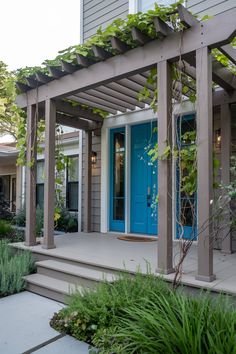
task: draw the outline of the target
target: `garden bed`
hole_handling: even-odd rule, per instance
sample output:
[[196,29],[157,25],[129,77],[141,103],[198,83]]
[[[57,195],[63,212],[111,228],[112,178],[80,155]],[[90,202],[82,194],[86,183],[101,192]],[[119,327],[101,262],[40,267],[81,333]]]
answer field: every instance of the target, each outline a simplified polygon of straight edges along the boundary
[[51,321],[51,326],[61,332],[69,334],[98,348],[100,353],[123,353],[127,354],[148,353],[179,353],[183,354],[216,353],[236,353],[236,312],[232,305],[227,297],[220,296],[216,299],[207,294],[202,294],[198,297],[188,296],[181,291],[173,291],[171,287],[155,276],[151,275],[143,276],[138,273],[135,277],[126,276],[112,284],[106,283],[99,285],[95,291],[85,291],[84,295],[78,294],[72,295],[70,303],[68,307],[55,314]]

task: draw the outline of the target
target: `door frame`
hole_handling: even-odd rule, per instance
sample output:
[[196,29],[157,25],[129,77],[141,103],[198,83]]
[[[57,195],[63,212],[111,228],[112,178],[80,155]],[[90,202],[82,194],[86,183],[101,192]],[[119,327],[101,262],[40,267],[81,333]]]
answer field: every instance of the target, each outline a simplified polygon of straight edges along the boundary
[[[101,223],[101,233],[106,233],[110,232],[109,227],[109,214],[110,190],[109,186],[110,174],[109,156],[110,148],[110,130],[119,127],[126,127],[126,164],[126,180],[125,184],[127,193],[126,192],[125,206],[126,210],[125,217],[125,230],[124,234],[129,234],[130,232],[130,187],[130,154],[127,152],[130,151],[130,130],[131,126],[136,124],[154,121],[157,120],[157,114],[153,112],[151,108],[144,108],[146,109],[137,110],[133,112],[127,112],[105,119],[101,131],[101,209],[101,215],[100,219]],[[196,112],[194,103],[187,101],[180,104],[175,104],[172,115],[173,127],[177,118],[181,112],[181,114],[195,114]],[[172,167],[172,186],[174,194],[172,200],[172,219],[175,220],[176,210],[176,163],[173,158]],[[176,229],[175,222],[173,222],[173,240],[178,241],[176,238]],[[175,133],[175,128],[172,131],[172,138],[174,142],[176,138]],[[193,242],[197,244],[197,241]]]

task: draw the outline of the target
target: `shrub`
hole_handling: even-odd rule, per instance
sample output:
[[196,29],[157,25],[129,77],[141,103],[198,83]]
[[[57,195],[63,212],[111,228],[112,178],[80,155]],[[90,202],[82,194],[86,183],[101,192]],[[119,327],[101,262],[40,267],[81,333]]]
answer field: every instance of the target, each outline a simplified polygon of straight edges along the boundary
[[29,274],[34,271],[34,262],[31,253],[28,251],[21,252],[16,254],[10,245],[4,240],[0,240],[0,297],[19,292],[24,289],[25,283],[22,277],[25,275]]
[[60,214],[60,218],[57,220],[56,229],[57,230],[67,232],[77,232],[78,230],[78,223],[76,214],[74,214],[70,213],[68,209],[62,207],[59,213]]
[[19,230],[13,227],[8,221],[4,220],[0,220],[0,239],[7,239],[9,243],[10,242],[19,242],[24,240],[24,232],[23,230]]
[[21,208],[23,209],[18,210],[13,220],[16,225],[19,226],[24,227],[26,222],[26,213],[25,208]]
[[166,353],[196,354],[201,353],[236,353],[236,312],[225,298],[221,297],[213,301],[209,295],[201,295],[195,298],[173,290],[159,278],[151,275],[143,276],[139,274],[131,278],[126,276],[112,284],[106,283],[99,285],[95,291],[87,291],[83,294],[73,294],[69,306],[53,316],[50,324],[57,330],[73,335],[78,339],[86,341],[100,349],[99,353],[123,353],[127,354]]

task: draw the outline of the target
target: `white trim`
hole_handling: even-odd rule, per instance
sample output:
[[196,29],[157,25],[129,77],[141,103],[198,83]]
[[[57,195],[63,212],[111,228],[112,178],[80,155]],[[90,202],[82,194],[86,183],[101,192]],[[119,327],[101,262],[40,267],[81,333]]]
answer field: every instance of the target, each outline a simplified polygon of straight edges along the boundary
[[108,233],[109,205],[109,152],[109,129],[108,129],[103,125],[102,129],[101,130],[101,232],[103,233]]
[[126,159],[125,168],[125,232],[127,235],[130,231],[130,202],[131,198],[130,187],[130,172],[131,152],[131,132],[130,125],[126,125],[125,128],[126,135],[125,136],[125,161]]
[[128,125],[139,124],[141,124],[157,118],[157,114],[153,112],[153,110],[149,108],[146,109],[133,111],[132,112],[128,112],[124,114],[120,114],[119,116],[107,118],[104,122],[103,125],[103,129],[108,128],[116,128]]
[[79,171],[78,172],[79,176],[79,180],[78,197],[78,232],[81,232],[82,230],[82,174],[82,162],[83,154],[82,156],[83,138],[83,134],[82,130],[80,130],[79,135],[79,152],[78,157],[79,155],[79,162],[78,167]]
[[83,5],[84,1],[83,0],[79,0],[79,37],[78,35],[79,39],[79,44],[83,44],[83,17]]
[[138,12],[138,0],[129,0],[129,14],[134,14]]

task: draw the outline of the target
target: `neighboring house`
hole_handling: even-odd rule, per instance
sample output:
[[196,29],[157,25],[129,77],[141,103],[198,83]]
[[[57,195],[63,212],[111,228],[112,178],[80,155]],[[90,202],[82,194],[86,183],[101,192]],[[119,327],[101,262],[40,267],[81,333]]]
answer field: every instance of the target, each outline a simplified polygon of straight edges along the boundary
[[[0,199],[7,203],[10,211],[15,212],[25,208],[25,185],[26,181],[25,172],[25,167],[17,166],[16,163],[18,151],[14,146],[0,144]],[[60,148],[68,159],[67,166],[60,176],[63,184],[59,187],[65,208],[74,213],[78,213],[79,202],[79,182],[82,177],[82,173],[79,161],[81,147],[79,141],[80,131],[68,129],[72,131],[62,134],[60,137]],[[44,153],[37,155],[37,171],[36,194],[36,204],[43,208],[44,196]]]
[[5,143],[6,144],[0,144],[0,200],[7,204],[10,211],[14,212],[21,207],[21,202],[22,195],[21,191],[22,179],[22,172],[21,168],[16,166],[16,161],[18,152],[14,145]]
[[[54,144],[53,133],[56,119],[62,121],[56,112],[64,112],[63,123],[67,119],[68,125],[83,129],[82,146],[82,179],[79,193],[79,231],[89,232],[94,231],[105,233],[114,232],[143,235],[159,235],[158,250],[159,270],[163,270],[166,274],[173,271],[172,262],[172,239],[179,239],[179,230],[175,220],[180,214],[181,208],[185,208],[184,238],[189,238],[189,229],[192,224],[191,214],[188,213],[188,197],[183,196],[178,188],[178,167],[175,162],[171,167],[160,160],[159,165],[150,163],[145,148],[155,143],[157,136],[151,132],[158,123],[158,136],[165,142],[168,136],[167,127],[177,122],[177,140],[181,133],[196,129],[196,111],[201,122],[198,133],[203,145],[199,145],[198,156],[199,182],[199,194],[192,197],[201,227],[209,216],[212,193],[211,186],[212,144],[221,160],[222,178],[226,184],[230,180],[229,164],[230,156],[236,147],[231,143],[235,140],[236,132],[234,122],[236,112],[235,83],[227,80],[227,75],[222,75],[220,71],[213,71],[214,79],[222,88],[214,92],[212,105],[211,71],[208,44],[204,46],[199,40],[203,32],[204,40],[215,48],[219,42],[227,43],[227,29],[233,32],[235,10],[234,1],[224,1],[225,8],[220,1],[191,1],[185,2],[191,11],[200,15],[221,13],[232,8],[232,15],[228,10],[226,14],[227,24],[222,15],[218,17],[223,24],[225,32],[213,31],[210,26],[216,26],[216,19],[207,21],[200,32],[199,24],[189,25],[183,40],[183,47],[192,59],[193,66],[189,65],[198,76],[197,88],[199,97],[196,105],[186,100],[182,107],[176,104],[171,120],[167,107],[171,106],[171,85],[169,60],[174,60],[178,57],[179,44],[175,45],[172,35],[163,31],[164,41],[151,41],[147,44],[140,41],[137,48],[120,53],[118,59],[114,57],[107,59],[105,53],[94,54],[96,60],[93,64],[81,61],[79,70],[70,65],[65,77],[52,70],[53,80],[46,84],[39,81],[38,98],[40,102],[45,102],[45,119],[47,123],[45,155],[45,181],[47,189],[44,205],[48,212],[45,222],[44,248],[54,248],[53,228],[54,164]],[[154,2],[150,1],[114,1],[84,0],[82,6],[81,37],[85,40],[95,33],[98,26],[105,26],[119,16],[124,18],[128,13],[151,8]],[[157,64],[162,83],[160,87],[162,100],[158,101],[158,114],[154,113],[148,106],[149,100],[146,105],[137,101],[137,94],[146,82],[147,71]],[[198,261],[199,268],[198,279],[209,281],[214,279],[212,271],[212,250],[210,245],[205,243],[209,224],[197,241],[199,246]],[[33,200],[29,190],[34,190],[34,182],[31,175],[32,171],[28,169],[27,182],[28,220],[26,245],[30,246],[35,244],[33,215]],[[68,108],[66,102],[58,101],[62,96],[96,108],[102,108],[111,114],[104,122],[94,113],[87,114],[79,107]],[[33,107],[35,103],[34,86],[30,82],[24,93],[18,97],[18,103],[22,108],[29,104],[28,131],[32,128]],[[236,245],[230,241],[224,246],[224,251],[229,252],[236,249]],[[152,207],[157,190],[159,195],[158,211]],[[32,144],[29,138],[28,159],[30,160],[30,148]],[[41,179],[39,174],[37,187],[39,192]],[[93,155],[92,151],[96,153],[96,161],[91,162]],[[198,53],[197,65],[193,51]],[[159,114],[164,124],[159,126]],[[204,56],[200,64],[199,53]],[[232,91],[230,96],[226,92],[228,88]],[[167,46],[169,40],[173,47]],[[160,1],[165,4],[171,1]],[[213,125],[211,119],[213,109]]]

